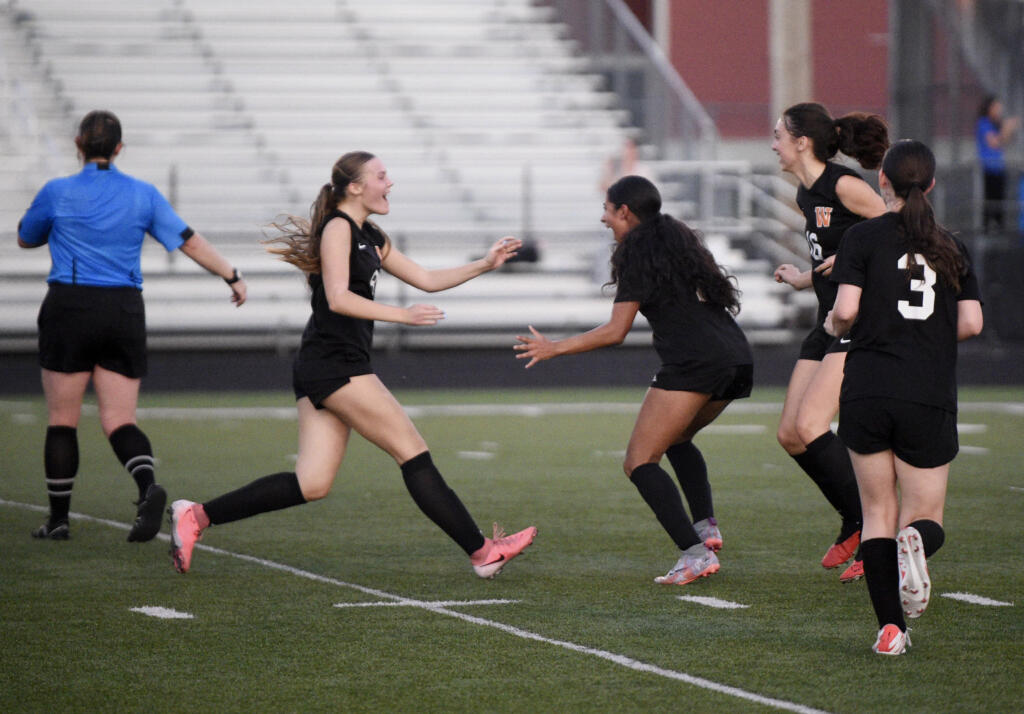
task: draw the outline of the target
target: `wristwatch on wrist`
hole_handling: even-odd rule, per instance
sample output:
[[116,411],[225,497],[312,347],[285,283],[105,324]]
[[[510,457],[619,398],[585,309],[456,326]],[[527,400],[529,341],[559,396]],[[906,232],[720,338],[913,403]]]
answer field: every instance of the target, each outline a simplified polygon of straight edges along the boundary
[[233,268],[233,273],[231,278],[224,278],[225,282],[229,285],[233,285],[242,279],[242,275],[237,268]]

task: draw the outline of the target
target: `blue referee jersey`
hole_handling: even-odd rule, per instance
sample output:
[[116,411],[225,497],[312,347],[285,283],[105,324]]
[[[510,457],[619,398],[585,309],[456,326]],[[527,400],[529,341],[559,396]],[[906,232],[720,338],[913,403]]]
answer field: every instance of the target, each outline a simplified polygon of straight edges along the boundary
[[133,287],[141,289],[142,281],[140,255],[145,234],[149,233],[170,252],[178,248],[192,235],[192,231],[155,187],[121,172],[111,164],[88,162],[79,174],[51,180],[39,191],[18,227],[19,238],[26,243],[38,245],[48,241],[52,262],[47,282],[108,287]]

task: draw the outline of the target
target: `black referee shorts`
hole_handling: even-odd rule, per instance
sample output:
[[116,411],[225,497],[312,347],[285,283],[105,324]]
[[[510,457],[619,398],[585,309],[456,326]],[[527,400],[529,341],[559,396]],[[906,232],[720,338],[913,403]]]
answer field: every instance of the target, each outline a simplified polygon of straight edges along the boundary
[[870,454],[891,449],[902,461],[918,468],[934,468],[951,462],[958,452],[957,415],[939,407],[895,399],[878,397],[842,401],[840,405],[838,436],[849,449],[860,454]]
[[145,312],[141,291],[132,287],[100,287],[52,283],[49,288],[38,315],[40,366],[48,370],[65,373],[90,372],[97,366],[131,378],[142,378],[147,372],[147,358]]
[[839,352],[844,353],[848,352],[850,347],[850,339],[846,336],[841,339],[829,335],[824,329],[823,325],[818,325],[810,331],[801,344],[799,359],[821,361],[826,354]]
[[729,400],[748,397],[752,389],[753,364],[724,367],[711,367],[704,369],[685,368],[677,365],[663,365],[650,383],[650,387],[671,391],[687,391],[711,395],[711,401]]

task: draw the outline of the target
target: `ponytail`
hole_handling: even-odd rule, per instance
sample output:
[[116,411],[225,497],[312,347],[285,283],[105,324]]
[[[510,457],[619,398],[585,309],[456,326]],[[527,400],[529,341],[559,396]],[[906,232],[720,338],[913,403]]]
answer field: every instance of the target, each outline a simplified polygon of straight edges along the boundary
[[807,136],[811,141],[815,158],[824,163],[840,152],[857,160],[864,169],[877,169],[889,144],[887,125],[879,115],[858,112],[850,113],[834,120],[825,107],[818,103],[801,103],[789,107],[783,114],[783,122],[788,132],[794,137]]
[[856,159],[863,168],[873,170],[878,168],[889,145],[887,125],[879,115],[855,112],[844,115],[835,121],[836,132],[838,136],[838,150],[846,155]]
[[936,222],[933,209],[925,194],[934,181],[935,159],[929,148],[922,143],[912,140],[901,140],[892,146],[885,155],[882,164],[882,172],[889,181],[896,196],[904,200],[904,204],[899,212],[902,232],[908,245],[908,268],[916,264],[915,255],[922,254],[929,265],[946,280],[956,293],[960,292],[960,282],[966,271],[966,260],[952,236]]
[[333,166],[331,182],[323,184],[316,198],[310,206],[310,220],[290,215],[283,216],[281,220],[271,223],[269,227],[278,230],[280,234],[263,242],[268,245],[283,244],[279,246],[268,247],[267,251],[302,270],[307,276],[321,272],[320,247],[323,231],[333,211],[345,197],[348,185],[361,177],[363,165],[375,157],[372,153],[357,151],[344,154]]

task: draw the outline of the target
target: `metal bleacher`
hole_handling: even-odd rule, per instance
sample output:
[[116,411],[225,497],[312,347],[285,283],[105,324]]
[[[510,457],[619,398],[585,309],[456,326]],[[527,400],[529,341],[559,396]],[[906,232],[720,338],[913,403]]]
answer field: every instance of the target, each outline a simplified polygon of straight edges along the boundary
[[[405,253],[429,267],[455,264],[481,255],[492,240],[508,233],[534,240],[541,259],[515,266],[429,298],[384,276],[378,285],[378,300],[406,303],[429,300],[445,307],[448,317],[440,330],[409,330],[381,324],[379,340],[414,344],[509,344],[509,335],[530,323],[549,330],[588,328],[606,319],[610,305],[600,286],[606,280],[609,234],[600,224],[600,180],[606,160],[638,132],[601,76],[588,72],[588,63],[551,7],[526,0],[251,0],[243,4],[230,0],[14,0],[0,4],[4,92],[30,97],[9,109],[0,140],[12,158],[1,173],[0,338],[7,349],[29,349],[48,262],[45,251],[17,251],[10,232],[45,178],[75,171],[72,137],[76,121],[90,109],[109,108],[123,121],[125,150],[117,163],[121,170],[153,183],[171,199],[180,214],[235,262],[250,280],[250,303],[238,311],[227,302],[225,288],[180,255],[167,255],[152,241],[143,252],[150,344],[203,347],[229,335],[232,344],[293,345],[308,314],[308,298],[299,272],[269,257],[260,244],[266,224],[281,213],[304,215],[338,156],[352,149],[366,149],[382,157],[394,182],[391,213],[379,221]],[[731,234],[705,230],[717,259],[738,275],[745,294],[741,325],[764,339],[774,339],[796,311],[770,279],[770,265],[739,250]],[[684,219],[688,203],[669,204]]]

